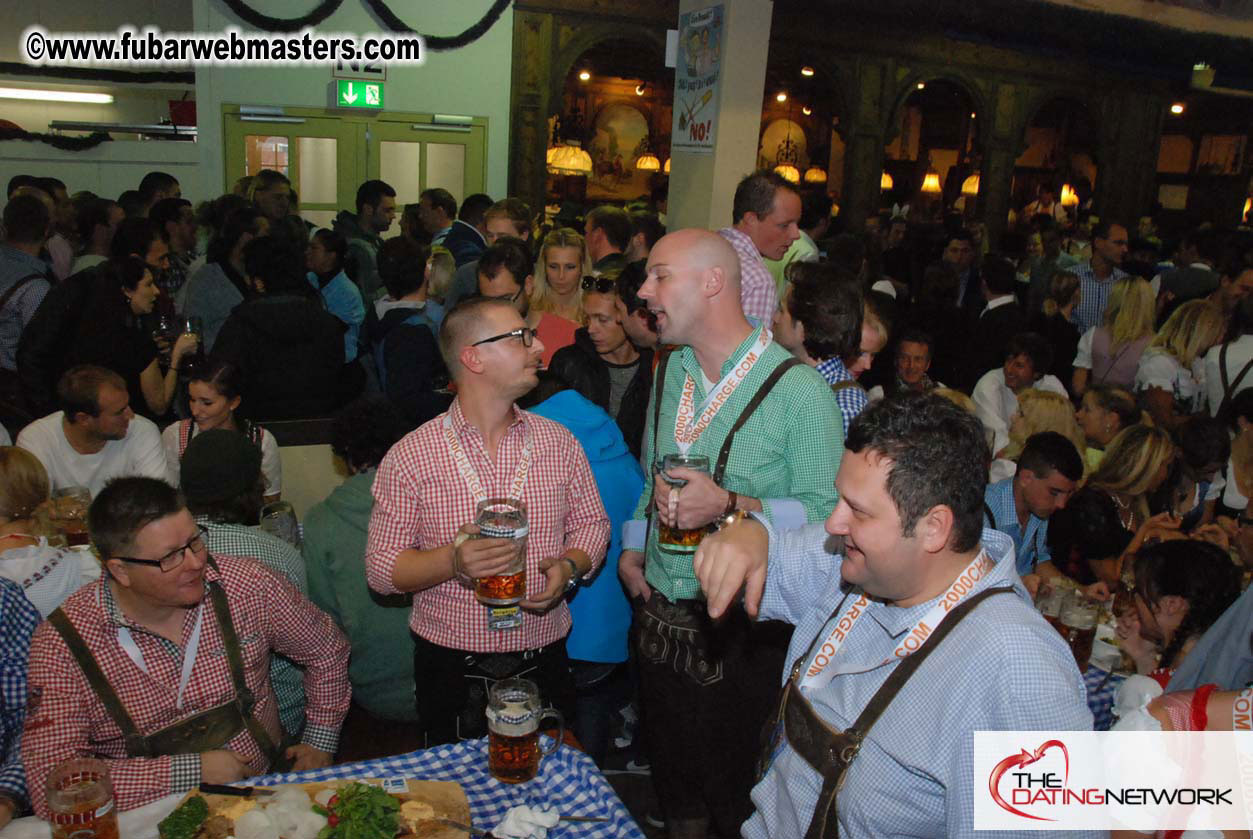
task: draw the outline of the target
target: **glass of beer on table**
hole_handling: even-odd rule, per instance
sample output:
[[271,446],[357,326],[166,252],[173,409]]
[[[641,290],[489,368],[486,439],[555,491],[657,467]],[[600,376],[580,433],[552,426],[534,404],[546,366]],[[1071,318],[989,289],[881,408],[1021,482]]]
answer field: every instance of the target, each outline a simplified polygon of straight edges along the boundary
[[[694,553],[709,529],[707,525],[689,529],[682,529],[664,524],[658,518],[658,541],[660,549],[669,553]],[[669,476],[669,471],[675,468],[684,468],[709,474],[710,470],[709,457],[698,455],[667,454],[656,467],[660,477],[671,489],[680,488],[680,505],[682,496],[681,488],[687,484],[687,480]]]
[[89,758],[77,758],[64,761],[53,769],[47,780],[47,804],[49,809],[52,839],[119,839],[119,830],[111,780],[107,764],[103,761]]
[[53,492],[49,522],[52,527],[65,536],[66,542],[70,547],[86,545],[89,541],[87,522],[87,512],[92,500],[90,490],[85,487],[63,487]]
[[475,594],[479,602],[492,606],[513,606],[525,599],[526,589],[525,567],[528,527],[526,507],[522,500],[510,498],[489,498],[477,504],[475,523],[479,529],[478,538],[500,538],[513,540],[517,551],[504,573],[474,580]]
[[[488,726],[489,773],[498,780],[510,784],[528,782],[536,777],[541,758],[556,751],[564,735],[564,719],[556,709],[541,707],[538,685],[531,681],[521,678],[509,678],[498,682],[490,688],[486,713]],[[539,738],[540,721],[550,717],[556,720],[559,729],[550,749],[541,749]]]
[[1097,604],[1081,596],[1074,596],[1063,606],[1060,617],[1062,625],[1062,632],[1070,647],[1081,672],[1087,668],[1091,654],[1096,631],[1099,608]]

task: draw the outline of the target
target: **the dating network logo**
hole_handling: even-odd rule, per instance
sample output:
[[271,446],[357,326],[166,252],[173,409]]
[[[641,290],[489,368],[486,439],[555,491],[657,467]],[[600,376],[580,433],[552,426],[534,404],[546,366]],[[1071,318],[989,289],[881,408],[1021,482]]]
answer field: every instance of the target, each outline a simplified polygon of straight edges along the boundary
[[[992,798],[998,806],[1011,813],[1026,818],[1052,822],[1054,819],[1021,811],[1014,804],[1028,805],[1043,800],[1053,803],[1046,791],[1065,791],[1069,776],[1069,753],[1066,746],[1061,740],[1053,739],[1042,742],[1032,753],[1024,748],[1017,755],[1010,755],[996,764],[989,776],[989,788]],[[1064,770],[1060,778],[1054,773],[1033,774],[1025,769],[1040,761],[1051,748],[1060,750],[1063,761]],[[1008,772],[1016,784],[1011,791],[1011,803],[1006,801],[1000,792],[1002,779]]]

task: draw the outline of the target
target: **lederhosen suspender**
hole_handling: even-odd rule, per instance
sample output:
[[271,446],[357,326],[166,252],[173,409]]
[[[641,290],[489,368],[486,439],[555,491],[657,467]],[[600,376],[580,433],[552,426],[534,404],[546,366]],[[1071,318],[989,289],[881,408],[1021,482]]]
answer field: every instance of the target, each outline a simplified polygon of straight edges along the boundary
[[[719,451],[712,477],[715,484],[721,485],[735,436],[786,372],[801,363],[797,358],[788,358],[778,364],[760,386],[750,401],[746,404],[727,435]],[[660,415],[660,406],[669,358],[674,353],[667,353],[661,359],[656,376],[656,384],[654,388],[653,435],[653,457],[657,456],[658,431]]]
[[[850,728],[841,732],[831,727],[815,710],[799,689],[797,680],[815,647],[823,637],[820,631],[804,654],[795,661],[775,712],[765,730],[765,750],[759,766],[759,777],[764,774],[773,753],[780,725],[786,734],[787,742],[824,780],[805,839],[834,839],[838,838],[837,798],[847,771],[869,731],[912,675],[949,632],[977,605],[989,596],[1014,591],[1011,586],[985,589],[956,606],[935,629],[918,650],[899,663],[874,695]],[[841,612],[847,593],[832,613],[830,620]]]
[[65,641],[92,689],[122,733],[127,753],[130,757],[151,757],[169,754],[194,753],[220,748],[242,728],[246,728],[273,767],[281,766],[283,753],[252,713],[256,703],[255,696],[247,686],[238,637],[233,626],[225,593],[218,583],[208,583],[208,595],[218,621],[235,692],[234,700],[183,720],[150,735],[141,734],[81,636],[61,608],[56,610],[47,618]]

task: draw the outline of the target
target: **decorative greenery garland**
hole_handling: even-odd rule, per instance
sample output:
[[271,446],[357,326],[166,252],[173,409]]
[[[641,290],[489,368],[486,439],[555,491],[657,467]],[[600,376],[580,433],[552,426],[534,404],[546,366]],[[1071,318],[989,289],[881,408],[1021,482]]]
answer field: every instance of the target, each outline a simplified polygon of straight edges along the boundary
[[[427,50],[437,52],[459,49],[479,39],[496,23],[512,0],[494,0],[493,5],[479,21],[456,36],[423,36]],[[366,4],[389,30],[394,32],[419,34],[395,15],[383,0],[365,0]],[[230,2],[240,2],[240,0],[230,0]]]
[[259,13],[240,0],[222,0],[228,8],[244,21],[265,31],[276,32],[295,32],[307,27],[315,26],[325,20],[339,8],[344,0],[323,0],[310,14],[297,18],[276,18]]
[[93,148],[104,142],[113,140],[107,132],[94,132],[84,137],[79,137],[42,133],[32,133],[16,127],[0,126],[0,141],[9,140],[17,140],[33,142],[42,142],[65,151],[82,151]]

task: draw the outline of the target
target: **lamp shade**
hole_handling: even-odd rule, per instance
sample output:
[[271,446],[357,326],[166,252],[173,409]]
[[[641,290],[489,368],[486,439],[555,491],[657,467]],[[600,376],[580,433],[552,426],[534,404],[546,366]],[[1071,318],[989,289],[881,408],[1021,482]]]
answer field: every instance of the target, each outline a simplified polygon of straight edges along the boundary
[[1061,191],[1060,198],[1060,202],[1063,207],[1076,207],[1079,203],[1079,197],[1070,184],[1064,184]]
[[978,195],[980,182],[980,175],[976,172],[967,177],[963,182],[961,188],[961,195],[969,197],[974,197]]
[[593,169],[590,155],[580,147],[577,141],[567,141],[565,145],[557,147],[548,159],[547,166],[549,173],[557,175],[590,175]]
[[635,169],[642,171],[659,171],[661,168],[661,163],[657,157],[650,152],[646,152],[635,161]]
[[669,174],[671,170],[671,158],[667,157],[664,163],[663,167],[663,171],[665,174]]
[[881,176],[880,187],[882,191],[887,191],[893,189],[894,183],[892,176],[884,170]]
[[792,183],[799,183],[801,175],[797,167],[790,164],[780,164],[774,168],[774,172],[782,177]]
[[925,176],[921,189],[922,193],[937,195],[943,191],[937,173],[932,171],[928,171]]
[[1242,219],[1248,219],[1251,210],[1253,210],[1253,198],[1246,198],[1242,212]]
[[805,172],[803,177],[804,183],[825,183],[828,178],[826,171],[822,168],[818,166],[811,166]]
[[551,166],[555,156],[562,147],[559,145],[555,145],[548,148],[546,154],[546,165]]

